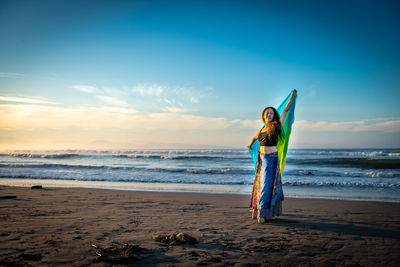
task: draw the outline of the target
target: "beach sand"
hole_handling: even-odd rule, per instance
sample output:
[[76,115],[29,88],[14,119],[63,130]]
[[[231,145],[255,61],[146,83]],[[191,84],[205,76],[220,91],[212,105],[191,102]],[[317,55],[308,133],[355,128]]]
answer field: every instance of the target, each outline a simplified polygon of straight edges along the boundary
[[[17,196],[9,199],[0,198],[0,265],[19,266],[113,266],[114,264],[97,260],[92,244],[104,248],[112,242],[136,244],[143,248],[139,259],[129,264],[120,263],[119,266],[135,265],[162,266],[190,266],[201,265],[224,266],[267,266],[271,265],[286,266],[398,266],[400,259],[400,204],[387,203],[309,199],[286,199],[283,205],[284,215],[266,224],[259,224],[251,218],[248,206],[250,196],[208,194],[143,192],[84,189],[45,188],[40,189],[0,186],[0,197],[9,196]],[[198,239],[199,243],[194,245],[178,245],[170,246],[154,241],[152,236],[177,232],[186,233]]]

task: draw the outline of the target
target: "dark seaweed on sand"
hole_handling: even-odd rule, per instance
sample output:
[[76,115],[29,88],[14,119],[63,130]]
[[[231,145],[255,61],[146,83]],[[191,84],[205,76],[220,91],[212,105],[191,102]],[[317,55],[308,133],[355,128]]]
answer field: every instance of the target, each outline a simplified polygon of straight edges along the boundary
[[168,234],[164,234],[153,237],[154,240],[156,241],[170,245],[189,244],[196,244],[198,243],[197,239],[185,233],[181,233],[177,232],[178,233]]

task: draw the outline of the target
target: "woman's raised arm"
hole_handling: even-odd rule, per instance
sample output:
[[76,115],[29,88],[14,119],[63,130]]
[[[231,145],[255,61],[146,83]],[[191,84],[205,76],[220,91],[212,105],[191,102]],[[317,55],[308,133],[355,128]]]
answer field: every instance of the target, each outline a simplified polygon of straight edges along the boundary
[[292,92],[291,98],[290,99],[283,112],[282,113],[280,120],[282,126],[283,126],[288,112],[290,109],[296,96],[297,96],[297,91],[295,88]]

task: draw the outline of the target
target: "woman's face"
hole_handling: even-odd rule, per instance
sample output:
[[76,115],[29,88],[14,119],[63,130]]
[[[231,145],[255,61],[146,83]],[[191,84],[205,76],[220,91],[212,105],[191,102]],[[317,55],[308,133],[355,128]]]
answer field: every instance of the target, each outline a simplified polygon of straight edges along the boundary
[[264,115],[264,118],[265,122],[269,122],[273,121],[274,115],[274,111],[270,108],[268,109],[267,110]]

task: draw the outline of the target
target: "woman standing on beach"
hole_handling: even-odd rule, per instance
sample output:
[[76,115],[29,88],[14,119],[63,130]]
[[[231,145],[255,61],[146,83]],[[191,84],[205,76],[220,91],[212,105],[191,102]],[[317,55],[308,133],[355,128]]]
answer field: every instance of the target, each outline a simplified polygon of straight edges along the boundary
[[277,148],[278,142],[282,142],[283,136],[282,127],[285,123],[287,115],[297,95],[297,90],[292,90],[290,99],[283,111],[281,117],[275,108],[271,107],[265,108],[262,113],[262,118],[265,124],[254,136],[248,145],[249,150],[254,149],[253,144],[258,140],[260,147],[258,154],[257,165],[250,206],[253,213],[252,215],[253,219],[257,219],[259,223],[263,223],[274,217],[282,214],[282,202],[284,199],[282,188],[282,183],[280,167],[280,161]]

